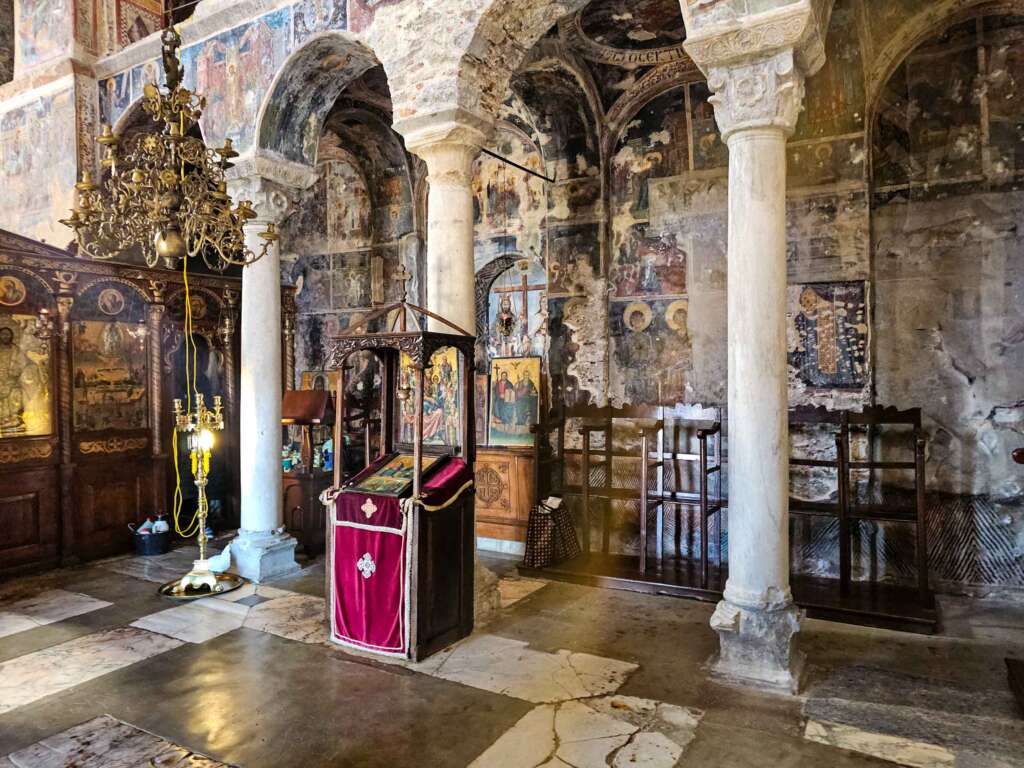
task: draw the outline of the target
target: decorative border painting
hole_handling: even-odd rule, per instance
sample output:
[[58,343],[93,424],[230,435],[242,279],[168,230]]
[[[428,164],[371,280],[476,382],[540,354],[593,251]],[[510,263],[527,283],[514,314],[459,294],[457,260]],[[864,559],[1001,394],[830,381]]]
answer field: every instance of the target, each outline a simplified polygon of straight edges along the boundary
[[540,419],[541,357],[523,357],[518,358],[496,358],[492,360],[488,430],[488,443],[493,446],[533,446],[535,437],[531,429]]

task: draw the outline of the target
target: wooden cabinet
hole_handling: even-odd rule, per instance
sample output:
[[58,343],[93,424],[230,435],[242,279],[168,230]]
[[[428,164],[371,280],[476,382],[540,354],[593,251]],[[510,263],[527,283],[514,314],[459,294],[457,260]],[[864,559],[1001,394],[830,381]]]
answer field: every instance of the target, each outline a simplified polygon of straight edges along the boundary
[[507,541],[524,542],[529,512],[536,502],[536,474],[535,456],[532,448],[479,447],[477,451],[476,472],[476,531],[478,536]]
[[307,556],[313,557],[323,554],[325,550],[325,507],[319,500],[320,494],[332,485],[332,472],[317,471],[313,473],[285,472],[283,476],[283,505],[285,524],[288,530],[301,544]]
[[[185,362],[191,362],[190,383],[210,401],[215,393],[223,396],[226,427],[218,443],[209,490],[211,505],[222,513],[215,523],[223,526],[237,521],[237,445],[238,339],[235,330],[241,281],[227,276],[190,272],[188,298],[181,272],[75,258],[67,252],[0,229],[0,575],[127,552],[132,545],[128,525],[168,510],[174,487],[172,398],[186,398]],[[186,463],[182,465],[186,515],[194,506],[194,490]],[[190,307],[195,347],[185,347],[185,306]]]
[[0,546],[0,572],[15,572],[35,566],[54,566],[58,562],[60,547],[59,501],[59,479],[56,467],[52,466],[9,468],[5,466],[0,478]]

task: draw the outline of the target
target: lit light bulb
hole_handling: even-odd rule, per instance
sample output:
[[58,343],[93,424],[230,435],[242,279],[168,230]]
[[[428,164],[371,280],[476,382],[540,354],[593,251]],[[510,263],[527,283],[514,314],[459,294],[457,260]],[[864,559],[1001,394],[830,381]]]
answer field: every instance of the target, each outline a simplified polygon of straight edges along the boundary
[[205,452],[209,452],[214,447],[214,435],[212,431],[204,429],[199,433],[199,448]]

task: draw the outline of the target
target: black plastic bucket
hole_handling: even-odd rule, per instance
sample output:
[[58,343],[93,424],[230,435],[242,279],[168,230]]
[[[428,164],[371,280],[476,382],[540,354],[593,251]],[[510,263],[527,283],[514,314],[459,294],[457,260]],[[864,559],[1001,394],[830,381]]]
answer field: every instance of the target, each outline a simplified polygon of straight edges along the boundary
[[139,533],[132,533],[135,553],[140,556],[150,556],[164,554],[170,551],[171,538],[170,537],[170,530],[158,533],[141,534]]

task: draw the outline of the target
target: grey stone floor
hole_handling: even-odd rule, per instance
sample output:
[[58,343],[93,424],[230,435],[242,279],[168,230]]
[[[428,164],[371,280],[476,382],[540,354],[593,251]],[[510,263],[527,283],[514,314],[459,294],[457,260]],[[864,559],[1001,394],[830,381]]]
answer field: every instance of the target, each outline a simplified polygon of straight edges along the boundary
[[1024,658],[1024,605],[948,598],[941,603],[947,633],[933,638],[808,620],[800,639],[812,667],[801,697],[780,697],[726,688],[709,681],[703,666],[717,645],[708,623],[713,606],[690,601],[519,579],[511,561],[482,557],[501,577],[502,610],[471,638],[421,665],[384,664],[325,645],[322,626],[323,566],[315,562],[293,578],[194,603],[186,610],[155,595],[155,585],[192,556],[181,550],[159,561],[122,559],[0,583],[0,767],[150,765],[151,754],[169,755],[167,765],[297,766],[547,768],[610,766],[1024,766],[1024,724],[1007,688],[1003,657]]

